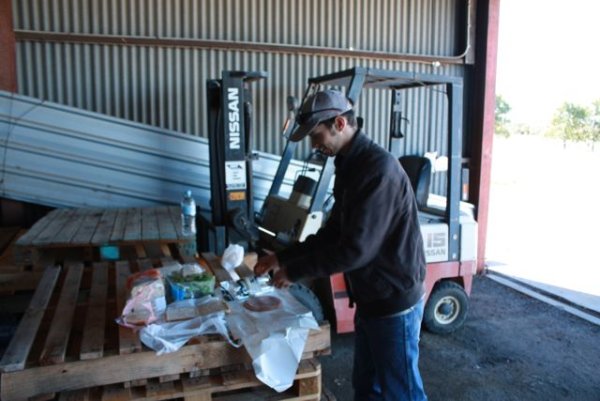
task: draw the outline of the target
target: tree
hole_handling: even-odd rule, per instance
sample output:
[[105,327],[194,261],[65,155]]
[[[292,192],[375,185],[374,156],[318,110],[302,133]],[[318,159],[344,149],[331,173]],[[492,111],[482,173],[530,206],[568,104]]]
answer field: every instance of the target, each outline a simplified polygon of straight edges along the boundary
[[508,127],[510,121],[508,117],[508,113],[510,112],[511,108],[507,101],[500,95],[496,95],[495,116],[495,133],[509,138],[510,134]]
[[565,144],[569,141],[579,142],[588,140],[590,129],[590,112],[586,107],[565,101],[556,112],[552,120],[552,126],[551,128],[555,136],[557,136],[562,139]]
[[593,102],[592,107],[590,119],[590,137],[591,147],[594,151],[595,143],[600,141],[600,99],[598,99]]
[[530,136],[537,135],[539,133],[537,129],[535,129],[529,125],[524,123],[518,123],[514,129],[514,132],[520,135],[526,136]]

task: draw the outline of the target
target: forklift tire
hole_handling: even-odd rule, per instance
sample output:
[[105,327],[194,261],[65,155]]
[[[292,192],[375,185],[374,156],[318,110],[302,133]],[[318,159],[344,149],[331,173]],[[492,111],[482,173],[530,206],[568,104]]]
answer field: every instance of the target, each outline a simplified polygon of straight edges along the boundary
[[313,291],[304,285],[299,283],[293,283],[289,288],[290,293],[304,306],[312,312],[317,322],[320,323],[324,320],[324,316],[323,309],[321,303]]
[[428,331],[438,334],[448,334],[460,328],[464,323],[466,319],[468,311],[468,298],[466,293],[460,285],[451,281],[442,281],[435,286],[424,309],[423,324]]

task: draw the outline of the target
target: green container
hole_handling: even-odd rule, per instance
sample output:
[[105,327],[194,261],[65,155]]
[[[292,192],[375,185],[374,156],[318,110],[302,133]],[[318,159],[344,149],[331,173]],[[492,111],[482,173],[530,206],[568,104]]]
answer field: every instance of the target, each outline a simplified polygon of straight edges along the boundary
[[167,279],[169,285],[171,297],[175,301],[202,297],[213,293],[215,285],[215,277],[208,274],[193,275],[185,277],[182,276],[178,273],[172,273]]

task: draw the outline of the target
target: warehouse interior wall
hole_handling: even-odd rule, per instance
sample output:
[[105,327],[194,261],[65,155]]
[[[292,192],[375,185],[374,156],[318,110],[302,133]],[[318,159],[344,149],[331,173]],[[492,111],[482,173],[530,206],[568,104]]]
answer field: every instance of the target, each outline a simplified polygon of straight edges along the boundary
[[[284,145],[280,130],[286,116],[286,100],[289,95],[301,97],[309,77],[357,66],[449,75],[463,77],[465,57],[473,47],[466,44],[465,24],[468,1],[462,0],[409,1],[381,0],[367,3],[345,0],[335,2],[263,0],[258,1],[184,0],[147,2],[87,0],[83,2],[38,1],[13,1],[13,13],[16,38],[19,93],[42,99],[197,136],[206,137],[206,79],[219,79],[223,70],[265,70],[270,77],[252,86],[255,110],[254,128],[256,149],[280,155]],[[404,99],[405,117],[411,122],[404,146],[405,153],[420,153],[441,146],[445,118],[444,95],[431,91],[418,91]],[[360,112],[378,116],[367,120],[367,129],[378,143],[386,144],[389,101],[388,93],[364,96],[358,104]],[[422,110],[431,110],[432,116],[425,119]]]
[[[2,39],[13,36],[7,48],[13,46],[15,71],[12,82],[17,93],[196,136],[207,137],[206,80],[220,78],[222,70],[243,70],[266,71],[269,78],[252,85],[254,146],[260,151],[281,154],[285,141],[280,131],[286,116],[286,98],[291,95],[301,98],[309,77],[357,66],[456,76],[472,83],[465,95],[465,107],[472,110],[464,122],[465,138],[474,143],[488,135],[489,126],[479,123],[490,106],[484,100],[487,65],[478,54],[487,52],[486,16],[499,6],[497,1],[455,0],[410,1],[380,0],[365,3],[349,0],[326,2],[311,0],[300,2],[292,0],[184,0],[145,2],[129,0],[88,0],[80,2],[0,0],[0,18],[13,24],[2,24]],[[445,94],[442,90],[418,89],[405,95],[402,104],[406,132],[400,150],[402,154],[422,154],[432,150],[443,156],[447,150],[444,136],[448,119]],[[357,107],[360,115],[365,116],[365,129],[378,144],[388,146],[389,95],[368,90],[361,98]],[[468,152],[470,172],[470,201],[477,203],[487,191],[473,188],[485,184],[485,169],[489,167],[474,145]],[[445,193],[445,177],[441,175],[433,181],[432,193]],[[306,145],[299,147],[297,157],[302,158],[309,150]],[[484,216],[484,202],[478,205],[478,212]]]

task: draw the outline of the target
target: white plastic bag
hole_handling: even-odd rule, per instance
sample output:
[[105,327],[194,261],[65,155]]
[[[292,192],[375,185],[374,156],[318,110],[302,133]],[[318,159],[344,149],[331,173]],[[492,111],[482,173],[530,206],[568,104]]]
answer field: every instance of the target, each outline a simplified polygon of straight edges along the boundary
[[278,297],[282,301],[281,306],[274,310],[263,312],[252,312],[243,307],[241,302],[230,302],[231,312],[226,318],[234,338],[239,338],[242,342],[253,361],[253,366],[256,376],[259,380],[277,391],[282,392],[291,387],[311,328],[319,331],[319,327],[311,312],[297,301],[287,290],[274,290],[267,294]]
[[[229,343],[235,347],[242,346],[230,338],[229,332],[226,324],[224,311],[220,311],[196,317],[191,319],[173,322],[167,322],[161,321],[147,326],[140,331],[140,340],[148,347],[156,351],[158,355],[178,350],[193,337],[206,334],[221,334]],[[216,297],[206,297],[201,300],[193,300],[179,301],[184,304],[197,305],[214,301]]]
[[221,264],[227,271],[232,270],[237,267],[243,262],[244,254],[244,248],[237,244],[230,244],[225,250],[223,255],[221,259]]

